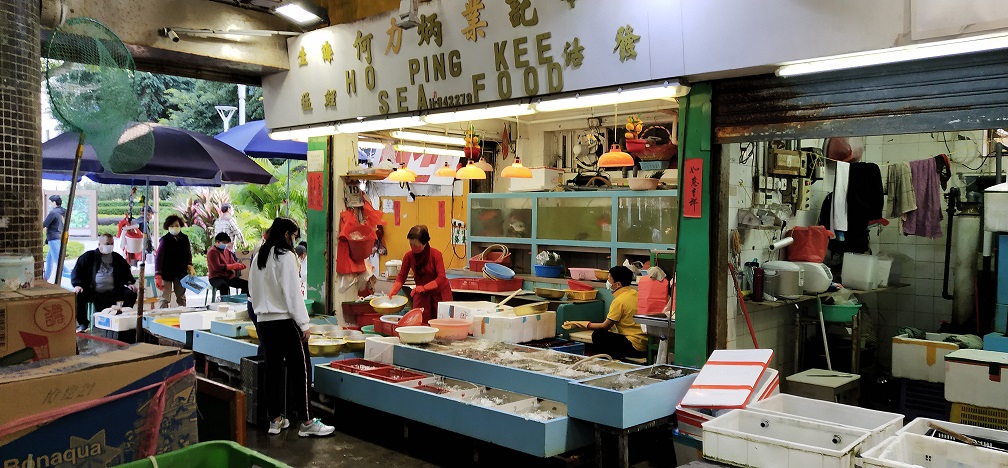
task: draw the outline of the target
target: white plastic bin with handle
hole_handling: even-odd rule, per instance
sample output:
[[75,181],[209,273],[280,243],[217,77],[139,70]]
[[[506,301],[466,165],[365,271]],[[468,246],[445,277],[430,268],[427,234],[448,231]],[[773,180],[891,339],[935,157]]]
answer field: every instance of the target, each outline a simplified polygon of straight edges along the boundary
[[862,453],[859,458],[859,466],[863,468],[984,468],[1008,466],[1008,453],[983,448],[923,435],[908,433],[902,433],[886,440],[877,446]]
[[904,416],[899,414],[873,410],[843,404],[808,398],[787,394],[780,394],[750,404],[747,409],[770,414],[775,414],[818,421],[839,426],[850,427],[866,430],[871,433],[865,442],[865,447],[873,447],[887,438],[896,434],[903,425]]

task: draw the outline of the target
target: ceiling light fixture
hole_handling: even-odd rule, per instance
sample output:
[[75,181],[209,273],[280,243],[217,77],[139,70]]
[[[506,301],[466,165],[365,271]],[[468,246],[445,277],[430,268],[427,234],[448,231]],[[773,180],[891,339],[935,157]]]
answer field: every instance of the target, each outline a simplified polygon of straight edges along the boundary
[[455,137],[444,135],[440,135],[427,133],[396,130],[391,132],[391,136],[396,139],[446,145],[457,146],[465,146],[465,140],[461,137]]
[[[612,168],[629,167],[635,164],[632,156],[622,150],[618,142],[610,146],[610,150],[600,156],[597,162],[598,167],[603,168]],[[618,132],[618,108],[614,106],[614,139]]]
[[784,77],[856,68],[862,67],[955,55],[1008,48],[1008,34],[1001,33],[976,36],[956,39],[913,44],[885,49],[861,52],[783,63],[776,71],[776,75]]
[[604,106],[650,100],[675,98],[687,95],[691,87],[674,82],[665,82],[659,86],[626,89],[621,87],[615,91],[595,94],[579,94],[572,97],[544,100],[534,104],[536,112],[548,112]]
[[457,157],[465,157],[463,150],[457,150],[442,148],[428,147],[413,145],[396,144],[393,147],[396,151],[423,154],[443,155]]
[[481,156],[478,161],[473,165],[486,173],[489,172],[493,172],[494,167],[490,164]]
[[303,26],[329,24],[329,19],[327,9],[310,0],[293,0],[276,7],[274,13],[296,24]]
[[423,120],[430,124],[443,124],[467,121],[491,119],[533,114],[536,111],[528,104],[513,104],[500,106],[471,109],[449,112],[437,113],[424,116]]
[[386,130],[410,127],[423,126],[424,122],[418,116],[407,116],[405,117],[398,117],[374,120],[364,120],[339,124],[335,128],[342,133],[359,133]]
[[339,133],[334,125],[322,125],[318,126],[279,130],[271,130],[268,134],[271,139],[278,140],[286,140],[307,141],[309,137],[326,136]]
[[456,174],[456,170],[450,166],[448,162],[445,162],[444,166],[436,171],[434,175],[441,177],[448,177],[455,178]]
[[479,180],[486,179],[486,172],[478,167],[470,160],[467,165],[461,169],[458,170],[456,176],[458,179],[469,180]]
[[518,143],[520,142],[520,122],[516,122],[517,134],[515,141],[515,150],[516,148],[515,162],[511,165],[503,169],[500,175],[504,178],[532,178],[532,174],[529,168],[524,167],[521,163],[517,150]]
[[416,174],[412,171],[406,168],[405,164],[400,164],[400,167],[388,175],[385,180],[389,181],[398,182],[415,182],[416,178]]

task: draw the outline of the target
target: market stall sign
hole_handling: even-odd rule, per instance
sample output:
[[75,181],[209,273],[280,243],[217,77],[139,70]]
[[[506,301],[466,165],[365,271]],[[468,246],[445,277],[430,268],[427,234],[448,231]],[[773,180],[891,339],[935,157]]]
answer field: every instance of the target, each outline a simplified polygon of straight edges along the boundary
[[396,26],[395,12],[350,24],[338,25],[304,34],[288,42],[291,70],[264,78],[264,101],[269,128],[280,128],[374,116],[412,112],[434,113],[439,109],[677,77],[682,74],[682,34],[664,18],[678,17],[679,1],[641,0],[630,6],[603,0],[584,0],[577,2],[550,0],[461,1],[437,0],[420,5],[417,28],[403,29]]

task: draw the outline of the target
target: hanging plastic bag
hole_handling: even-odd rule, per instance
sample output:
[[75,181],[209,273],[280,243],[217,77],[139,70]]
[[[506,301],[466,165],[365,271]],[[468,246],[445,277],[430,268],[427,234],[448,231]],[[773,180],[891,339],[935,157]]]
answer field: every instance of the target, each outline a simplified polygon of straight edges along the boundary
[[818,263],[823,263],[827,252],[829,240],[835,237],[833,232],[820,225],[804,227],[801,226],[793,228],[788,235],[794,239],[794,243],[787,247],[787,259],[790,261],[800,261]]
[[647,315],[658,314],[662,312],[669,299],[668,289],[669,283],[667,279],[659,281],[646,276],[638,278],[638,302],[637,304],[638,314]]

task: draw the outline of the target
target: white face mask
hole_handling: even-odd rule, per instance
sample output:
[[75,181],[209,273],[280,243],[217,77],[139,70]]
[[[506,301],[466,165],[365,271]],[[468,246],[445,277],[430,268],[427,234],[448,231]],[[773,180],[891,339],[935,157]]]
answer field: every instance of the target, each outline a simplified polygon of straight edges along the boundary
[[106,255],[112,253],[113,249],[113,245],[105,244],[101,245],[99,245],[98,248],[101,253]]
[[179,227],[170,227],[168,230],[170,234],[174,235],[178,235],[181,231],[181,228]]
[[608,290],[613,291],[614,291],[614,286],[612,282],[607,281],[606,286]]

